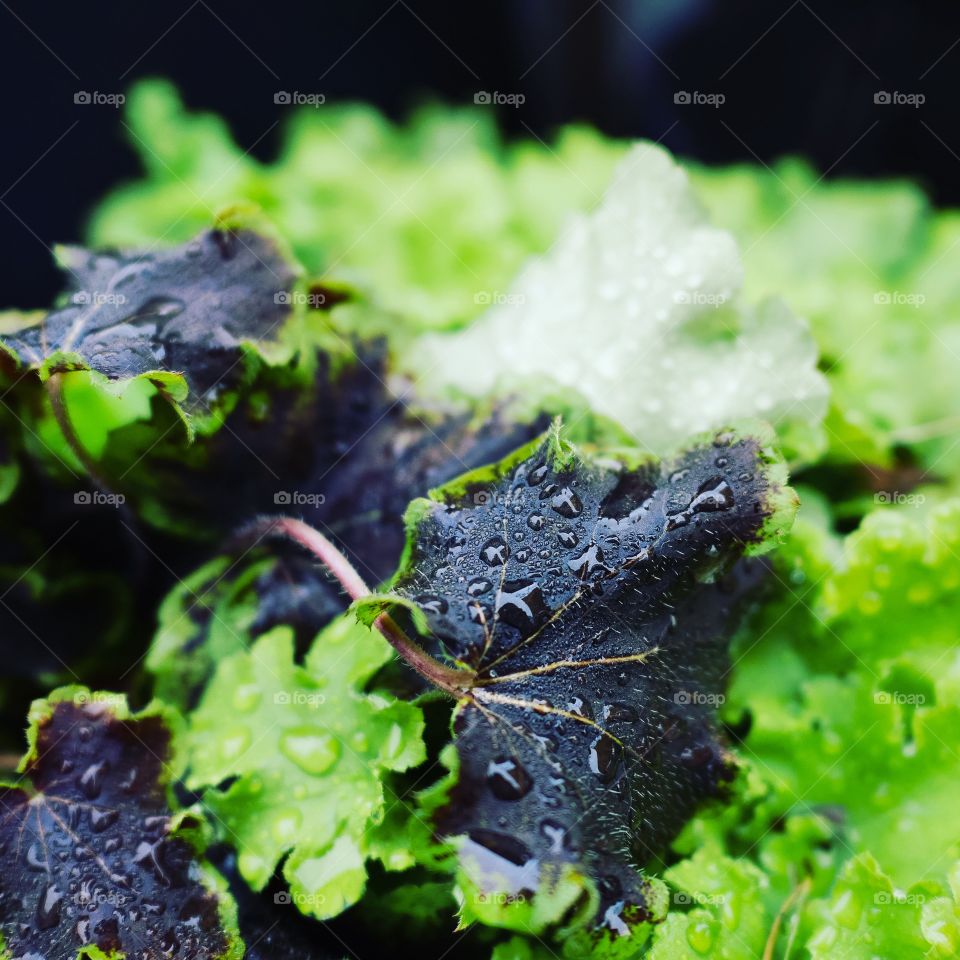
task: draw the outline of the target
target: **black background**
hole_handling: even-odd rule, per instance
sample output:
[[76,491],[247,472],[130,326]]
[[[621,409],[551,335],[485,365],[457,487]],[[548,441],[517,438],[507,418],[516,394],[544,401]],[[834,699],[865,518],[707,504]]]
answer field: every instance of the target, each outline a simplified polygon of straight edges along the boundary
[[[960,79],[960,5],[947,3],[691,0],[492,0],[479,4],[458,4],[443,0],[354,0],[337,3],[224,0],[173,0],[161,3],[57,3],[0,0],[0,69],[4,133],[0,153],[0,234],[4,264],[0,306],[43,306],[60,286],[47,245],[81,239],[87,211],[113,184],[136,175],[138,167],[115,108],[74,104],[75,91],[124,92],[137,77],[163,75],[178,83],[190,107],[217,111],[227,118],[241,146],[266,159],[277,148],[284,108],[273,103],[275,90],[323,92],[328,99],[367,99],[397,117],[425,98],[469,105],[478,89],[524,93],[525,105],[500,111],[510,134],[548,136],[559,123],[589,120],[610,134],[657,138],[678,154],[711,162],[768,161],[792,152],[805,155],[830,176],[909,176],[920,180],[939,204],[960,204],[960,133],[956,122]],[[922,107],[875,105],[874,94],[881,90],[924,94]],[[723,107],[675,105],[678,90],[725,94]]]

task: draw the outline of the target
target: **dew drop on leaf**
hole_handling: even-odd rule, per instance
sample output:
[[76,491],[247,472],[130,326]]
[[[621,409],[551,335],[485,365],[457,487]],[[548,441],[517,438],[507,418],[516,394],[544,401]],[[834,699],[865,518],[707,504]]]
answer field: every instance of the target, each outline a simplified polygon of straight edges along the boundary
[[281,752],[290,760],[306,772],[315,775],[324,774],[331,768],[340,756],[340,745],[338,740],[320,728],[309,726],[290,728],[281,735],[279,747]]
[[528,629],[541,619],[547,609],[541,588],[535,580],[515,580],[504,583],[497,597],[496,610],[499,618],[505,622],[522,630]]
[[472,579],[467,587],[467,594],[472,597],[477,597],[486,593],[491,589],[493,585],[492,581],[486,578],[481,577]]
[[562,516],[569,518],[578,517],[583,511],[583,504],[578,494],[569,487],[565,486],[552,498],[551,503],[552,509]]
[[500,756],[490,762],[487,769],[487,782],[494,795],[501,800],[512,801],[521,799],[532,789],[533,781],[529,774],[516,758]]
[[480,549],[479,554],[481,560],[489,566],[493,567],[498,566],[502,566],[506,562],[510,552],[509,548],[504,539],[498,535],[487,540]]
[[593,741],[590,751],[589,764],[591,770],[603,784],[611,783],[618,772],[622,755],[622,747],[616,741],[606,734],[603,734]]

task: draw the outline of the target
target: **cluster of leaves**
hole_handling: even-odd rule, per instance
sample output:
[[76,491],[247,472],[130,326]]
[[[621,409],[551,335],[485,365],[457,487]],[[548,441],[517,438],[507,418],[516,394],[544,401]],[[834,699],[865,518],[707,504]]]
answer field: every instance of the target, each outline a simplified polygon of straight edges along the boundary
[[[553,146],[503,143],[483,113],[427,109],[401,127],[360,106],[295,113],[275,163],[244,156],[218,118],[186,114],[172,88],[153,82],[131,93],[129,119],[147,176],[104,200],[91,219],[91,248],[57,252],[71,283],[52,311],[0,314],[0,505],[3,642],[21,677],[1,691],[8,748],[30,697],[68,682],[31,706],[27,755],[0,794],[0,948],[11,957],[311,958],[384,952],[403,938],[498,960],[599,957],[952,957],[960,950],[960,849],[957,838],[960,669],[955,640],[960,581],[955,400],[960,324],[948,261],[957,215],[933,212],[912,185],[825,183],[795,160],[771,169],[684,170],[662,150],[568,129]],[[281,511],[306,520],[294,546],[256,517]],[[778,447],[791,463],[804,506],[788,539],[796,503]]]

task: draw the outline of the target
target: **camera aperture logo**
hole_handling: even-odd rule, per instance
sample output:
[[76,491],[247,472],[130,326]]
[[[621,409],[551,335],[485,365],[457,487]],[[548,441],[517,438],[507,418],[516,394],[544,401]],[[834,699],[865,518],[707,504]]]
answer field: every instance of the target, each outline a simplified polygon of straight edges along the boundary
[[97,490],[92,491],[75,491],[73,497],[74,504],[80,506],[105,506],[118,507],[126,503],[126,499],[125,495]]
[[118,108],[124,104],[126,99],[125,95],[121,93],[108,93],[97,91],[75,91],[73,97],[73,103],[77,105],[112,106],[110,107]]
[[873,96],[873,101],[875,105],[911,106],[917,108],[925,103],[926,98],[923,93],[909,93],[897,91],[876,91]]
[[282,891],[274,894],[274,903],[277,905],[289,905],[294,904],[303,912],[310,912],[310,908],[317,908],[325,905],[325,896],[318,893],[309,894],[291,891]]
[[525,103],[526,99],[525,95],[521,93],[508,93],[497,91],[478,91],[474,93],[473,101],[475,105],[483,105],[506,106],[518,107]]
[[326,498],[324,494],[295,491],[278,491],[274,493],[273,501],[276,506],[308,506],[315,507],[323,504]]
[[295,690],[291,691],[279,691],[274,694],[274,704],[284,706],[290,705],[301,706],[305,706],[312,709],[316,709],[325,704],[326,700],[325,695],[316,691]]
[[926,695],[919,693],[908,693],[900,691],[876,691],[873,696],[873,700],[876,705],[919,706],[923,706],[926,702]]
[[675,91],[673,98],[674,105],[710,106],[714,108],[718,108],[726,102],[725,94],[699,91]]
[[304,305],[313,309],[321,309],[326,303],[326,295],[319,292],[285,291],[279,291],[274,294],[274,303],[278,305]]
[[504,906],[512,904],[521,904],[526,903],[527,899],[526,895],[522,893],[515,893],[495,892],[491,893],[479,892],[475,898],[476,902],[482,904],[493,904],[499,906]]
[[311,93],[296,91],[276,91],[273,96],[273,102],[277,105],[302,106],[310,106],[316,109],[326,102],[326,95],[322,93]]
[[721,693],[706,693],[701,691],[689,690],[679,690],[673,697],[675,703],[679,705],[721,706],[725,703],[726,699],[725,695]]
[[926,496],[921,493],[906,493],[898,491],[879,491],[874,494],[874,503],[878,505],[912,506],[917,507],[921,506],[926,500]]
[[492,305],[496,306],[509,305],[521,305],[526,302],[526,298],[525,294],[496,291],[482,290],[475,292],[473,300],[476,305]]
[[709,293],[702,291],[677,291],[674,295],[674,302],[678,304],[687,304],[697,306],[708,306],[713,308],[717,308],[725,304],[729,300],[728,296],[722,293]]
[[83,306],[124,305],[127,301],[127,297],[123,294],[108,292],[91,291],[83,290],[74,293],[70,298],[70,304],[77,306]]
[[923,305],[926,301],[926,295],[919,293],[880,290],[874,293],[873,299],[875,304],[884,306],[893,305],[899,305],[917,308]]

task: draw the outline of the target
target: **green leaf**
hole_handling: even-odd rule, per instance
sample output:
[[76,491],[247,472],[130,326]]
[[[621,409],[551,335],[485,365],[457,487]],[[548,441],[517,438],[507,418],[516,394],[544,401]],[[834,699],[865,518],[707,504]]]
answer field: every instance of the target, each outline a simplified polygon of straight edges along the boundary
[[236,932],[235,910],[216,875],[198,859],[199,826],[192,815],[173,817],[164,792],[171,775],[169,715],[156,705],[133,715],[120,694],[92,693],[84,687],[69,687],[54,691],[46,701],[35,701],[30,716],[29,751],[20,764],[21,779],[0,789],[0,928],[7,951],[18,957],[42,956],[51,960],[70,960],[81,955],[139,956],[146,943],[174,959],[202,956],[238,960],[245,952]]
[[320,633],[303,667],[294,664],[292,631],[281,627],[261,637],[250,650],[222,659],[197,709],[192,713],[185,743],[189,762],[188,787],[204,791],[204,802],[223,826],[225,838],[237,848],[240,873],[255,889],[263,888],[282,859],[292,901],[304,912],[321,918],[333,917],[359,898],[365,885],[367,857],[379,854],[371,842],[371,829],[381,822],[389,806],[399,801],[387,792],[383,779],[389,771],[404,771],[425,759],[421,710],[380,693],[362,693],[365,683],[392,655],[384,639],[343,618]]
[[637,467],[580,459],[551,432],[539,447],[434,492],[434,502],[415,502],[410,511],[408,552],[388,594],[372,603],[377,610],[396,602],[401,616],[412,603],[429,627],[428,649],[434,656],[458,664],[472,678],[455,714],[454,731],[460,762],[459,782],[439,819],[443,833],[460,836],[461,871],[479,895],[525,897],[522,901],[484,903],[483,914],[515,927],[530,921],[526,900],[539,889],[564,890],[568,868],[599,890],[598,920],[618,934],[628,934],[631,924],[659,917],[663,897],[635,867],[657,855],[703,800],[718,794],[733,774],[729,755],[717,738],[711,708],[720,698],[733,607],[752,577],[730,583],[722,576],[747,549],[764,549],[789,522],[795,505],[782,468],[765,446],[770,436],[722,431],[665,463],[647,462]]
[[767,301],[752,307],[740,296],[742,266],[732,235],[709,225],[683,173],[667,152],[651,144],[639,144],[623,159],[599,208],[569,225],[546,256],[530,259],[506,296],[464,332],[430,337],[415,346],[406,361],[424,391],[445,386],[473,395],[522,393],[525,401],[572,402],[621,424],[639,446],[663,455],[696,433],[718,428],[731,419],[759,416],[775,424],[792,452],[808,457],[817,452],[819,426],[826,410],[827,385],[816,368],[817,348],[806,327],[782,302]]
[[806,945],[812,960],[868,960],[878,956],[896,957],[900,960],[923,960],[930,957],[955,955],[943,950],[950,943],[940,922],[947,919],[946,907],[953,908],[952,922],[956,925],[955,905],[935,896],[935,889],[928,886],[915,887],[908,890],[897,889],[872,856],[865,853],[849,860],[829,900],[810,903],[809,912],[813,926]]
[[705,955],[718,960],[754,960],[763,954],[772,918],[765,909],[764,894],[768,882],[766,876],[749,861],[731,859],[714,847],[706,847],[666,871],[665,878],[674,889],[671,898],[672,910],[665,922],[654,930],[650,960],[698,960]]
[[[396,126],[370,106],[325,104],[324,109],[293,112],[279,156],[273,164],[258,163],[233,142],[223,121],[213,115],[188,113],[171,85],[147,80],[130,90],[126,117],[133,147],[144,160],[145,177],[110,194],[95,210],[89,233],[95,245],[143,245],[163,236],[173,242],[185,240],[209,223],[213,212],[240,199],[257,203],[291,242],[298,258],[312,272],[363,287],[390,314],[399,314],[409,329],[446,327],[463,322],[504,291],[526,255],[547,249],[572,208],[587,209],[597,201],[622,149],[586,129],[566,129],[548,151],[535,143],[503,144],[492,114],[427,107]],[[378,321],[381,332],[398,333],[396,317]]]

